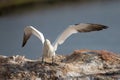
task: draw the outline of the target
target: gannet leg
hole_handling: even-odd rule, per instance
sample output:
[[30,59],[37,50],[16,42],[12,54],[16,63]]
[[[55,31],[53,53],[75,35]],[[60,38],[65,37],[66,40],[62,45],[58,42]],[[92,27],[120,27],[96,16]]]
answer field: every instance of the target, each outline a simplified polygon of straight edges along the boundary
[[55,56],[52,56],[52,64],[55,64]]
[[42,63],[44,63],[44,57],[42,55]]

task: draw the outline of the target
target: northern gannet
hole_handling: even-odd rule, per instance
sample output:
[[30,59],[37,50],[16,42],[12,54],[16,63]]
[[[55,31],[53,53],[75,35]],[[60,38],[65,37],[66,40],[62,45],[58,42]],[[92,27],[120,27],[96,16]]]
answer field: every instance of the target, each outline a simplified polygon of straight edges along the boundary
[[43,48],[42,61],[44,61],[44,58],[52,58],[52,62],[53,64],[53,60],[55,57],[55,52],[57,49],[58,45],[59,45],[63,44],[66,39],[73,34],[80,32],[84,32],[99,31],[107,28],[109,27],[99,24],[84,23],[80,23],[80,24],[71,25],[60,34],[62,35],[58,36],[58,37],[52,45],[51,42],[49,40],[44,37],[43,33],[39,31],[35,28],[33,26],[29,26],[25,27],[24,31],[23,42],[22,47],[24,47],[26,43],[32,34],[38,38],[39,39],[40,39],[43,45]]

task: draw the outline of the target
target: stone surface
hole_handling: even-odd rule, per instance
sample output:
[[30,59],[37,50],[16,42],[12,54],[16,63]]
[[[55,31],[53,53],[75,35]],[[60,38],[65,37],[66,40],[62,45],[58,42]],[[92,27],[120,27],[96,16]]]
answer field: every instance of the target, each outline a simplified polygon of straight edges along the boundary
[[47,61],[44,63],[42,63],[41,60],[33,60],[27,59],[23,56],[19,56],[19,55],[9,57],[0,55],[0,80],[11,80],[9,79],[16,80],[16,79],[23,80],[74,80],[72,79],[77,80],[119,80],[120,78],[120,56],[114,53],[104,50],[89,50],[85,49],[83,50],[75,50],[71,55],[67,56],[56,55],[56,62],[53,64],[51,64],[51,59],[44,59]]

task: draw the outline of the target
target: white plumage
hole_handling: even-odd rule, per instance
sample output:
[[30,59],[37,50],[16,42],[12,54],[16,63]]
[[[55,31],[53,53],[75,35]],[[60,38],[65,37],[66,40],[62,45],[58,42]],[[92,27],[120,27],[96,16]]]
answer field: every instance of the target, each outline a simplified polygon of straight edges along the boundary
[[53,44],[52,46],[51,42],[47,39],[45,39],[43,33],[42,33],[36,29],[34,27],[30,26],[25,27],[24,32],[23,42],[22,47],[24,47],[24,45],[25,45],[27,41],[33,33],[33,35],[34,35],[42,41],[43,47],[43,54],[42,58],[44,59],[46,57],[50,58],[54,58],[55,56],[55,52],[57,49],[58,45],[59,45],[63,44],[66,39],[73,34],[80,32],[86,32],[97,31],[108,28],[108,27],[103,25],[97,24],[84,23],[80,23],[80,24],[71,25],[66,29],[63,31],[61,35],[57,38]]

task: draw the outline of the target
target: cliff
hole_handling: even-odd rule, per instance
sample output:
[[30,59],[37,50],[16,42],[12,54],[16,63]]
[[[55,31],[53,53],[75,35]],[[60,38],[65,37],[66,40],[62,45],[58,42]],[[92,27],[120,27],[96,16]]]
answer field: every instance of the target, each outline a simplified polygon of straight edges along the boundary
[[46,63],[42,64],[41,60],[32,60],[28,59],[23,56],[18,56],[20,55],[8,57],[0,55],[0,80],[10,80],[8,79],[17,80],[15,79],[24,80],[71,80],[93,80],[116,80],[120,79],[120,56],[117,54],[104,50],[75,50],[73,53],[68,56],[56,55],[56,60],[54,64],[51,64],[51,59],[46,59]]

